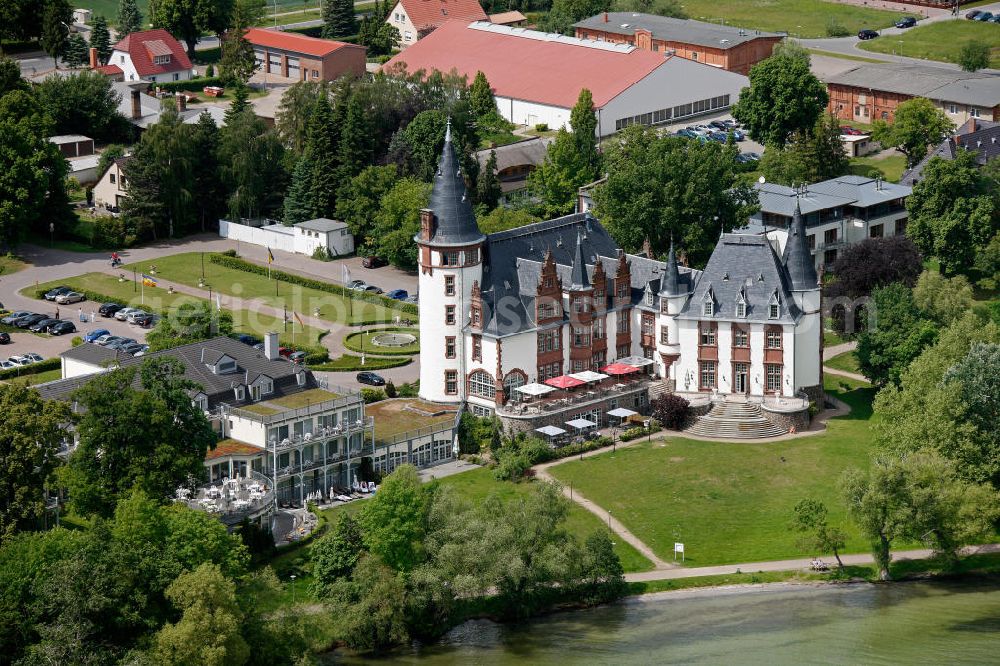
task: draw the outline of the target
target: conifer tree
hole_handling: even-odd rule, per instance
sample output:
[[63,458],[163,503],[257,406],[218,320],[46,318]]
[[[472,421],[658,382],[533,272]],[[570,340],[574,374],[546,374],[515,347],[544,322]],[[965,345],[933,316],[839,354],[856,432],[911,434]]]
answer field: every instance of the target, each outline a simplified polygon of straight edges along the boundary
[[597,141],[596,137],[597,123],[592,94],[588,89],[584,88],[580,93],[577,102],[571,111],[570,122],[574,140],[580,163],[586,170],[586,177],[589,181],[597,178],[600,166],[600,156],[597,150]]
[[493,150],[484,168],[480,171],[477,183],[477,202],[485,206],[491,210],[497,206],[502,193],[497,176],[497,161],[495,149]]
[[292,182],[286,193],[283,204],[283,225],[290,226],[312,219],[312,214],[309,189],[310,191],[311,170],[308,157],[304,155],[297,162],[293,172]]
[[98,60],[101,65],[106,65],[112,52],[110,40],[110,35],[106,19],[103,15],[97,15],[93,21],[90,42],[90,47],[97,49],[97,54]]
[[76,33],[69,37],[63,56],[64,63],[70,67],[79,67],[88,62],[88,46],[86,41],[80,34]]
[[317,100],[316,108],[310,120],[310,124],[304,156],[309,162],[311,173],[309,180],[309,200],[312,217],[333,217],[336,205],[337,191],[339,180],[337,170],[338,165],[337,161],[339,138],[337,134],[338,125],[334,110],[331,106],[328,98],[324,96]]
[[69,30],[68,26],[72,20],[72,13],[67,0],[46,0],[42,12],[42,25],[41,44],[44,51],[54,59],[64,54],[68,44]]
[[482,71],[477,71],[476,75],[470,89],[469,96],[469,102],[473,113],[477,119],[481,119],[487,116],[498,113],[495,98],[490,85],[485,75]]
[[358,95],[354,93],[347,102],[343,120],[340,147],[340,175],[342,181],[346,181],[355,176],[371,163],[373,150],[372,131],[372,122]]
[[120,0],[118,15],[118,27],[117,31],[119,39],[123,38],[132,33],[141,31],[143,18],[135,0]]
[[252,17],[248,16],[243,2],[237,2],[234,7],[230,29],[226,33],[222,42],[222,54],[220,64],[220,73],[224,80],[231,85],[237,82],[244,85],[253,74],[256,69],[256,62],[253,48],[246,37],[246,30],[252,26]]
[[206,111],[200,114],[198,121],[191,132],[190,142],[191,154],[197,157],[192,162],[193,188],[193,198],[201,231],[206,231],[207,226],[225,212],[225,190],[218,175],[219,169],[218,151],[219,143],[219,129],[210,114]]
[[242,82],[238,82],[233,88],[233,97],[229,107],[224,114],[225,125],[229,125],[238,116],[245,111],[252,109],[249,100],[249,88]]
[[353,0],[327,0],[323,9],[323,23],[322,38],[330,39],[349,36],[357,34],[358,28]]

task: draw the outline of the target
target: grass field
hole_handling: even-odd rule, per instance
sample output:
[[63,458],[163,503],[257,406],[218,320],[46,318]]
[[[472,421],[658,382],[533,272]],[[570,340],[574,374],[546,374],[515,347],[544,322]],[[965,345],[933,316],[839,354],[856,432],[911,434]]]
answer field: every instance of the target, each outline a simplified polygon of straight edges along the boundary
[[870,57],[851,55],[837,52],[827,51],[819,49],[810,48],[806,49],[809,53],[820,56],[861,62],[874,63],[880,63],[885,61],[883,60]]
[[823,339],[824,347],[829,347],[841,344],[845,342],[843,338],[837,333],[833,331],[829,330],[824,330],[824,337]]
[[962,47],[969,41],[981,41],[991,47],[990,67],[1000,67],[1000,25],[970,21],[962,19],[939,22],[915,27],[900,35],[870,40],[861,43],[861,48],[869,51],[903,55],[903,56],[956,63]]
[[827,37],[827,25],[834,21],[850,34],[855,34],[863,28],[879,29],[890,26],[901,17],[901,13],[818,0],[684,0],[681,6],[690,18],[717,22],[721,19],[726,25],[768,31],[787,31],[792,37],[801,38]]
[[799,535],[789,529],[793,506],[801,499],[813,498],[827,503],[831,524],[843,526],[848,535],[848,551],[866,552],[867,544],[847,520],[843,503],[838,496],[837,482],[843,470],[852,467],[867,467],[871,438],[868,425],[874,391],[866,385],[841,378],[827,377],[827,390],[852,406],[854,411],[848,417],[831,420],[826,434],[764,444],[703,442],[677,438],[638,444],[618,451],[549,468],[551,473],[563,483],[570,483],[584,495],[604,507],[663,558],[670,559],[674,542],[685,542],[688,566],[699,566],[809,556],[797,546]]
[[15,273],[25,268],[28,265],[14,256],[8,256],[0,255],[0,276]]
[[829,360],[824,362],[824,365],[840,370],[861,374],[856,354],[853,352],[848,352],[836,356]]
[[[64,285],[77,290],[87,290],[117,299],[135,307],[146,306],[156,311],[167,311],[183,303],[207,303],[207,299],[202,299],[179,293],[169,294],[165,289],[146,287],[143,294],[141,287],[134,287],[131,279],[121,282],[109,274],[89,273],[83,275],[38,285],[40,289]],[[298,348],[303,346],[318,347],[320,338],[324,331],[309,326],[303,327],[292,320],[286,332],[281,318],[247,309],[232,311],[234,332],[250,334],[260,338],[269,330],[279,330],[281,344]],[[84,310],[95,309],[99,305],[87,301],[83,304]],[[34,288],[25,291],[27,295],[34,296]]]
[[[400,313],[378,304],[347,298],[343,296],[270,279],[266,276],[233,269],[211,263],[206,255],[204,261],[204,274],[206,283],[220,293],[241,298],[247,301],[255,300],[275,308],[286,308],[291,312],[313,315],[318,307],[320,318],[333,322],[344,323],[359,323],[367,321],[391,321],[396,315],[413,319],[413,315]],[[182,253],[158,258],[155,264],[158,277],[197,288],[202,273],[202,253]],[[148,273],[150,266],[148,262],[125,265],[123,269],[127,274],[134,270]]]
[[850,173],[865,176],[872,176],[879,175],[884,179],[890,182],[898,182],[906,168],[906,156],[893,154],[883,158],[867,157],[851,158]]
[[[448,411],[442,415],[436,412],[444,411],[441,406],[423,402],[417,399],[398,399],[378,402],[365,406],[366,415],[375,417],[375,439],[379,441],[387,441],[394,436],[412,430],[434,425],[449,424],[455,420],[454,411]],[[411,405],[427,414],[404,409]]]
[[52,381],[58,380],[62,378],[62,373],[61,369],[54,369],[39,373],[9,380],[5,380],[5,383],[16,383],[25,384],[31,386]]
[[344,346],[353,351],[369,354],[398,356],[399,355],[411,355],[419,353],[420,349],[418,331],[417,329],[393,329],[387,331],[411,334],[418,337],[418,340],[410,344],[398,347],[389,347],[374,345],[372,339],[387,332],[383,329],[378,329],[362,332],[355,332],[346,336],[344,340]]

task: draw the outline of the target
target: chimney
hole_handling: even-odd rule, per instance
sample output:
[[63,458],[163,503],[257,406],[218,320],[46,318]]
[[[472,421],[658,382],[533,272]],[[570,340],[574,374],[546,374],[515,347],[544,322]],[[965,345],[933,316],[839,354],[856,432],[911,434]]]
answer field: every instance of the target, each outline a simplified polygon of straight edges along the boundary
[[425,208],[420,210],[420,229],[421,238],[425,240],[430,240],[436,230],[435,217],[433,211]]
[[609,17],[608,12],[604,12],[603,15],[603,22],[608,23],[609,21]]
[[179,113],[186,111],[186,95],[178,91],[175,95],[176,108]]
[[141,93],[139,90],[133,89],[131,92],[132,120],[138,120],[142,117],[140,97]]
[[89,65],[90,69],[96,69],[99,65],[96,48],[91,47],[89,50]]
[[280,356],[279,352],[278,333],[273,331],[272,331],[265,334],[264,345],[264,351],[265,357],[269,360],[277,360]]

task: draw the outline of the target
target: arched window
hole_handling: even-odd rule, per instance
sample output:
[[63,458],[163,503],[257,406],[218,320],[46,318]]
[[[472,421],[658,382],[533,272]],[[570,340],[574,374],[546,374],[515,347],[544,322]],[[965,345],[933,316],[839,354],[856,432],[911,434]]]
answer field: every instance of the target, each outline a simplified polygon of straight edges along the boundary
[[483,370],[476,370],[468,377],[468,391],[470,395],[474,395],[491,399],[495,398],[495,394],[496,390],[493,378],[489,373]]
[[512,370],[506,374],[503,381],[504,391],[508,399],[515,397],[513,394],[514,389],[523,386],[527,383],[527,377],[521,370]]

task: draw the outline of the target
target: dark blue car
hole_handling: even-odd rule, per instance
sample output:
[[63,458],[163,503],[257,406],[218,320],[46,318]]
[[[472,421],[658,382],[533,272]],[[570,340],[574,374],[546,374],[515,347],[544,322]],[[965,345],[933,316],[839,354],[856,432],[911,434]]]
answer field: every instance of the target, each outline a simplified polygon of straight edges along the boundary
[[387,297],[396,300],[405,300],[408,296],[408,291],[401,289],[392,290],[386,294]]
[[93,330],[85,334],[83,338],[84,342],[89,343],[94,343],[97,339],[103,335],[109,335],[110,331],[102,328]]

